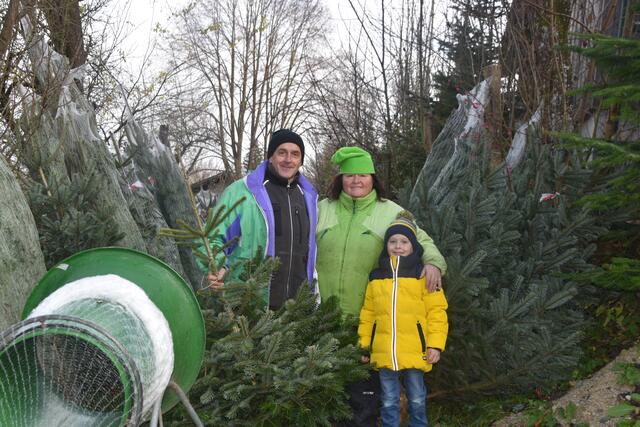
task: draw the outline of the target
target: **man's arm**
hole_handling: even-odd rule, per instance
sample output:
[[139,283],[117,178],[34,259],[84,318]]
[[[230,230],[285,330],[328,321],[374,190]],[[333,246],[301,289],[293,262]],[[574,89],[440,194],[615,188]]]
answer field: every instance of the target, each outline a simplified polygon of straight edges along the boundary
[[[243,202],[227,215],[220,224],[211,231],[208,237],[209,245],[215,256],[215,270],[210,266],[197,257],[196,258],[198,264],[203,272],[211,271],[216,276],[219,269],[227,266],[223,264],[226,257],[223,249],[228,240],[228,231],[233,226],[239,227],[239,220]],[[243,182],[235,182],[225,189],[214,208],[214,212],[218,209],[228,209],[236,203],[238,199],[237,184],[243,185]],[[207,253],[202,241],[197,248],[201,253]]]

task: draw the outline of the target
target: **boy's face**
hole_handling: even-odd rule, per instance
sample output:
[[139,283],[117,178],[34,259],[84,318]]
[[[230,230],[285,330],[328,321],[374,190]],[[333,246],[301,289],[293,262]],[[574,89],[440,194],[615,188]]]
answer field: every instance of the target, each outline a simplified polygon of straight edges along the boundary
[[389,256],[408,256],[413,252],[413,248],[411,243],[409,239],[405,236],[401,234],[393,234],[389,239],[387,245],[387,252]]

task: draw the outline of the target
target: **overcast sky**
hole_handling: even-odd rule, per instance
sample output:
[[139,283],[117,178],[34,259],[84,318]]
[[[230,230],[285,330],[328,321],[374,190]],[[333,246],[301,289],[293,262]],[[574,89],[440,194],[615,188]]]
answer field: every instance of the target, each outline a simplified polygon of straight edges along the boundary
[[[165,25],[172,11],[183,5],[188,4],[188,0],[115,0],[117,10],[124,25],[121,32],[127,35],[123,41],[123,48],[126,53],[131,66],[141,63],[144,56],[152,46],[156,34],[152,31],[156,25]],[[358,23],[348,1],[340,0],[325,0],[324,2],[330,13],[330,24],[334,27],[330,30],[334,35],[334,40],[341,42],[345,40],[348,33],[346,28],[350,25],[358,26]],[[377,8],[380,0],[352,0],[356,8],[365,5],[369,8]],[[392,8],[401,8],[401,0],[389,0],[385,2],[385,7]],[[435,2],[440,9],[436,16],[436,20],[443,15],[447,2]]]

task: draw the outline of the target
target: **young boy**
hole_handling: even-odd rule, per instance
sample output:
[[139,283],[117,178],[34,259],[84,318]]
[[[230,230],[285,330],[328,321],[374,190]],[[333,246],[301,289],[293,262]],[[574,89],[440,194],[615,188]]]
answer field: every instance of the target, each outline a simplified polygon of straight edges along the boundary
[[360,317],[358,332],[360,345],[370,350],[370,357],[363,356],[363,363],[371,362],[379,371],[382,394],[381,399],[381,415],[383,427],[400,426],[400,378],[402,375],[409,406],[409,427],[422,427],[428,425],[426,413],[426,391],[423,374],[431,370],[433,365],[439,361],[441,353],[444,349],[448,331],[447,309],[448,305],[442,289],[429,293],[425,287],[424,278],[420,280],[422,249],[416,238],[416,227],[411,213],[401,212],[385,233],[384,248],[379,259],[379,267],[371,272]]

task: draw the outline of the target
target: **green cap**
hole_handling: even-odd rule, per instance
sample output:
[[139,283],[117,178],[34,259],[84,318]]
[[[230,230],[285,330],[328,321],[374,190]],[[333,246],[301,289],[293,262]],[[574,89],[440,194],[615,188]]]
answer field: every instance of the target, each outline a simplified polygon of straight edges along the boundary
[[330,159],[332,163],[338,165],[340,169],[340,174],[376,174],[371,156],[368,152],[358,147],[342,147],[336,151]]

